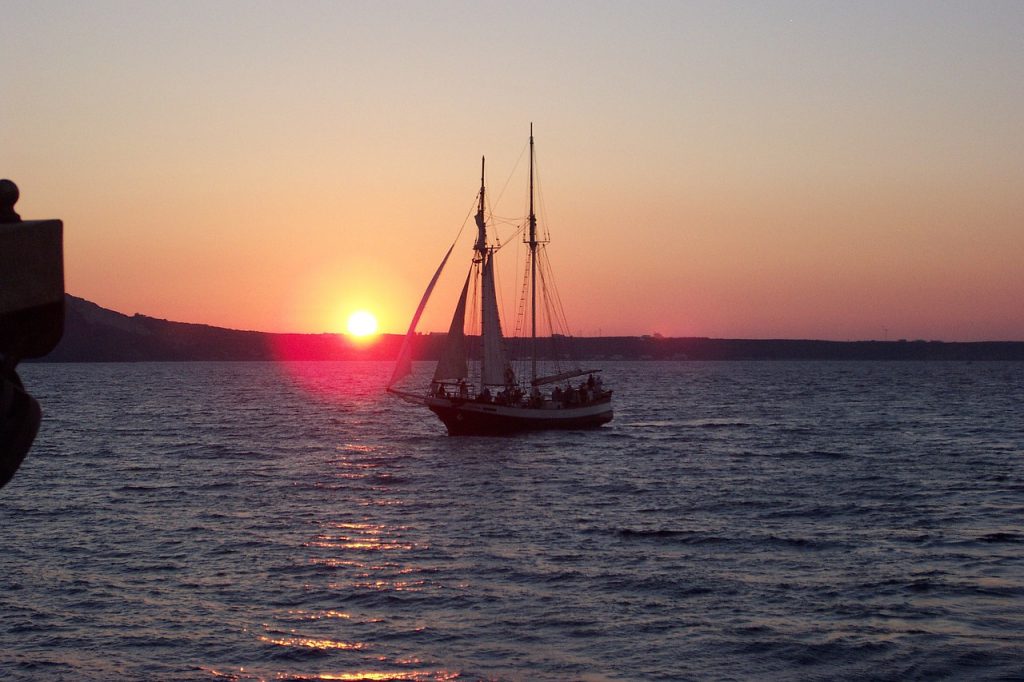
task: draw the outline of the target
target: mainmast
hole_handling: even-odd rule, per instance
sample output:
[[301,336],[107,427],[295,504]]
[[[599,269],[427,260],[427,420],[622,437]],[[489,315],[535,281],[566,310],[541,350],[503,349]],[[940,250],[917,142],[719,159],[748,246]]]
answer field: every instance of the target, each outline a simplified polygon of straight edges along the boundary
[[529,144],[530,148],[529,209],[529,239],[531,270],[531,380],[537,380],[536,309],[536,251],[537,247],[536,230],[536,219],[534,207],[534,146],[533,127],[531,121]]

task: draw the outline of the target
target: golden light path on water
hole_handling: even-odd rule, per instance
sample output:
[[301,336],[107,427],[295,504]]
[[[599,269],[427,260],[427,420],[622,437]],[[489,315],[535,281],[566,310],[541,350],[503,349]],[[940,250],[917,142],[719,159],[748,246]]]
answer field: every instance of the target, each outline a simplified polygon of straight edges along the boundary
[[366,643],[358,642],[345,642],[332,640],[298,636],[275,638],[260,635],[259,640],[268,643],[291,647],[301,647],[317,649],[361,650],[367,647]]
[[[318,487],[330,489],[339,484],[365,484],[365,496],[352,508],[338,511],[329,508],[311,522],[315,531],[300,545],[306,553],[304,563],[316,569],[302,590],[358,599],[363,595],[397,596],[403,594],[428,593],[443,587],[420,575],[426,568],[416,563],[415,556],[429,549],[429,545],[411,539],[413,528],[406,524],[381,522],[371,509],[404,505],[402,500],[393,496],[395,481],[375,463],[376,447],[358,443],[340,444]],[[382,627],[391,628],[398,621],[411,620],[403,627],[408,637],[417,637],[429,628],[418,616],[399,615],[373,607],[365,611],[334,608],[289,608],[263,627],[263,632],[252,633],[258,642],[304,658],[303,652],[330,652],[353,657],[352,666],[321,670],[263,668],[254,677],[251,668],[210,673],[234,679],[319,680],[422,682],[457,680],[462,676],[459,672],[429,665],[411,651],[401,654],[392,647],[364,636]],[[359,390],[332,396],[314,388],[310,395],[335,405],[348,400],[366,400]],[[313,382],[299,378],[297,385],[309,392]],[[306,374],[305,368],[289,368],[291,377]],[[457,590],[466,586],[459,583],[451,586]]]
[[459,673],[429,673],[407,672],[380,672],[376,673],[358,673],[322,674],[314,676],[288,677],[278,677],[279,680],[303,680],[307,679],[326,680],[339,680],[355,682],[388,682],[392,681],[397,682],[440,682],[458,679]]
[[221,678],[233,680],[258,680],[262,682],[273,680],[289,681],[298,682],[304,680],[340,681],[353,682],[447,682],[460,678],[459,673],[439,672],[403,671],[372,671],[340,673],[323,673],[295,675],[286,673],[279,673],[271,678],[260,677],[252,675],[242,667],[237,673],[208,668],[200,668],[206,673],[215,678]]

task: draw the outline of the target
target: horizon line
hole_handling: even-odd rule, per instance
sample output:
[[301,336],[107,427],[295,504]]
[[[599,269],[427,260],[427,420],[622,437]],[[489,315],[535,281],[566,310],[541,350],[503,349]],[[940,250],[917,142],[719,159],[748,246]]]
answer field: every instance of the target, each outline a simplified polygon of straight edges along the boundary
[[[1002,340],[991,339],[967,341],[952,341],[940,339],[902,338],[893,340],[864,338],[839,340],[835,339],[800,337],[734,337],[698,335],[690,336],[670,336],[655,332],[626,335],[576,335],[554,334],[542,338],[557,337],[575,339],[636,339],[679,340],[785,342],[905,344],[916,343],[957,344],[1015,344],[1024,343],[1024,339]],[[158,317],[144,313],[136,312],[130,314],[108,308],[86,298],[65,292],[65,296],[85,302],[103,310],[126,317],[142,317],[170,323],[201,326],[235,332],[285,336],[336,336],[358,341],[364,345],[372,344],[379,337],[405,337],[406,333],[396,332],[379,332],[369,339],[356,337],[345,332],[322,331],[318,332],[270,331],[254,329],[242,329],[201,322],[191,322]],[[417,336],[446,336],[448,332],[442,331],[415,332]],[[471,337],[478,336],[474,334],[466,334]],[[521,337],[505,337],[511,339]]]

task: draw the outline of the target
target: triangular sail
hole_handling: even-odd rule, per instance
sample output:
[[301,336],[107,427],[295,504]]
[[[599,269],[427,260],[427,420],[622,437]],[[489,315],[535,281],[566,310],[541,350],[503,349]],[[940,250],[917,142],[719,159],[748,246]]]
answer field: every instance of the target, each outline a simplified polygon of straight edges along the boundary
[[399,353],[394,371],[390,380],[387,385],[388,389],[398,381],[411,373],[411,362],[412,342],[418,322],[425,308],[434,287],[445,265],[455,246],[455,242],[453,242],[427,287],[413,317]]
[[482,329],[483,351],[481,374],[481,384],[486,385],[503,385],[507,383],[506,371],[509,367],[504,350],[504,344],[496,296],[493,266],[494,251],[490,251],[485,257],[483,267],[481,295],[482,295]]
[[468,376],[466,344],[464,328],[467,295],[473,270],[471,268],[468,274],[458,302],[444,346],[433,377],[434,381],[462,379]]

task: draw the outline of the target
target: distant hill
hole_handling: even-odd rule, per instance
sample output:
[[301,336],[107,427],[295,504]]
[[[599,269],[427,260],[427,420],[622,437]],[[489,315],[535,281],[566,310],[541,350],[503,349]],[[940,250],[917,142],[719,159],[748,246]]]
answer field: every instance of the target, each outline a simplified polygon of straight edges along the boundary
[[280,334],[226,329],[212,326],[169,321],[138,314],[129,316],[103,308],[87,300],[68,295],[66,299],[65,331],[61,342],[44,360],[54,362],[117,362],[150,361],[277,360],[393,359],[397,354],[402,338],[396,335],[383,335],[373,344],[357,344],[341,334]]
[[[226,329],[211,326],[169,321],[137,314],[130,316],[106,309],[87,300],[69,295],[67,299],[64,337],[52,353],[41,361],[58,362],[207,361],[328,360],[393,360],[402,342],[402,335],[384,334],[369,343],[359,343],[339,334],[280,334]],[[806,340],[741,340],[644,336],[628,337],[574,338],[573,343],[579,360],[1020,360],[1024,360],[1024,342],[949,343],[925,341],[875,341],[841,342]],[[413,358],[436,360],[444,334],[417,335]]]

